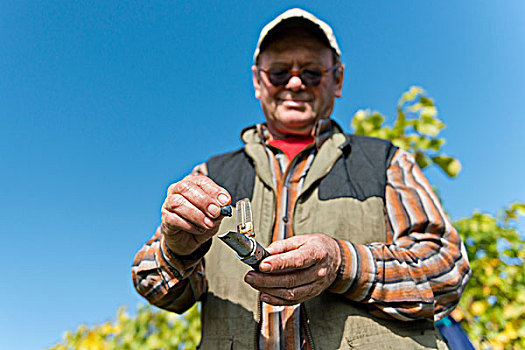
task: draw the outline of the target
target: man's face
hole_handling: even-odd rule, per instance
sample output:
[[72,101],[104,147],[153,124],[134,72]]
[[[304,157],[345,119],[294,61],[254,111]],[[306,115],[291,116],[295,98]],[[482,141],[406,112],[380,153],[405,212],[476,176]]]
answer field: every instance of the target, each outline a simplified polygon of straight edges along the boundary
[[[297,76],[292,76],[285,86],[274,86],[265,72],[257,72],[257,67],[252,67],[255,95],[260,101],[270,132],[277,137],[282,137],[288,134],[303,135],[310,135],[313,127],[319,119],[329,117],[333,109],[335,97],[341,97],[344,67],[340,67],[336,73],[330,72],[324,74],[318,86],[308,86]],[[295,30],[289,32],[270,44],[259,56],[259,67],[265,70],[272,68],[286,68],[296,71],[304,67],[311,66],[327,69],[334,65],[332,51],[318,39],[307,33]]]

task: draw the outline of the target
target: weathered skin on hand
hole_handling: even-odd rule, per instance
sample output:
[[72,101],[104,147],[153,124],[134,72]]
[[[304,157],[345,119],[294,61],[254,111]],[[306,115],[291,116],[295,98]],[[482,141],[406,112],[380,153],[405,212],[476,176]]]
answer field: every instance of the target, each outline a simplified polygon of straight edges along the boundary
[[272,255],[260,263],[260,272],[251,271],[246,274],[245,281],[254,288],[262,292],[261,300],[273,305],[291,305],[303,302],[318,295],[329,287],[335,279],[341,262],[341,256],[339,247],[335,239],[323,234],[318,233],[306,235],[296,236],[284,240],[273,242],[266,250]]
[[211,237],[216,234],[223,217],[220,214],[220,207],[229,204],[231,200],[229,193],[223,188],[214,183],[210,178],[200,175],[190,175],[169,186],[166,198],[161,210],[162,216],[161,231],[169,248],[175,253],[181,255],[187,255],[192,253]]

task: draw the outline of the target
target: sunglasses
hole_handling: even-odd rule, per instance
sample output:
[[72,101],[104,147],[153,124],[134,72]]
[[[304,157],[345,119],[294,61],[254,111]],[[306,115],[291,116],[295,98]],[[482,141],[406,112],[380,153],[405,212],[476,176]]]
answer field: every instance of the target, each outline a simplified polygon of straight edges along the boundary
[[271,84],[275,86],[284,86],[288,84],[288,82],[292,76],[297,76],[301,79],[302,83],[308,86],[315,86],[319,85],[324,75],[337,69],[339,66],[337,64],[325,70],[321,68],[309,66],[304,67],[298,70],[291,70],[287,68],[278,67],[266,69],[260,68],[262,67],[257,67],[257,71],[266,73],[268,77]]

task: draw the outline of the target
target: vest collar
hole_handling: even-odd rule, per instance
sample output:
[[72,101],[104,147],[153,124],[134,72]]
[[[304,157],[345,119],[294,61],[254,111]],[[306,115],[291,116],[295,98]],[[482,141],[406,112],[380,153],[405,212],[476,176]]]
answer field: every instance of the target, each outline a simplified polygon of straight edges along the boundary
[[[324,143],[335,134],[343,134],[343,130],[338,123],[331,119],[320,119],[313,128],[312,135],[315,140],[315,145],[318,151]],[[268,129],[266,123],[261,123],[244,128],[241,132],[241,139],[246,144],[254,143],[265,144],[273,138]],[[348,138],[344,143],[340,145],[340,148],[345,148],[349,143]]]

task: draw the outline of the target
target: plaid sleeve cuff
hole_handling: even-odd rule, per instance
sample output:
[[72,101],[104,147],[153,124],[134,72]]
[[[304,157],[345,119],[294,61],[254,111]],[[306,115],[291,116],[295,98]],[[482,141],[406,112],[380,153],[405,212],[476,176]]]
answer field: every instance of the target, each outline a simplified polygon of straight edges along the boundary
[[206,242],[199,247],[196,251],[189,255],[184,256],[175,254],[166,244],[163,235],[161,238],[161,246],[160,253],[162,259],[170,268],[170,269],[174,274],[177,279],[182,279],[186,278],[191,275],[195,268],[201,260],[211,247],[212,240],[211,239]]
[[375,260],[370,249],[366,246],[352,243],[342,240],[336,240],[341,250],[341,264],[337,276],[335,280],[328,290],[333,293],[341,294],[351,300],[357,301],[361,301],[367,298],[376,280],[376,267]]

